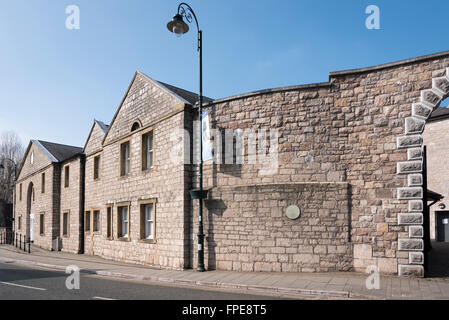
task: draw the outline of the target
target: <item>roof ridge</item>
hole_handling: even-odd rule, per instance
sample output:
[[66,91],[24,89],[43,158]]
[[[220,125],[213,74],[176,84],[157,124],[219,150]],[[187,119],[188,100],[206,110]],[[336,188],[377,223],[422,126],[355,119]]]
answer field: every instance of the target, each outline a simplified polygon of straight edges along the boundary
[[[187,104],[194,105],[198,102],[198,94],[195,93],[187,90],[155,79],[140,71],[136,72],[142,75],[151,81],[162,89],[167,91],[167,92],[183,102]],[[213,99],[208,97],[203,96],[207,103],[209,103],[213,101]]]
[[48,141],[46,141],[38,139],[36,140],[40,142],[47,143],[57,145],[69,147],[75,148],[79,148],[82,149],[81,147],[70,145],[59,143]]
[[[189,90],[187,90],[183,88],[166,83],[162,81],[156,80],[154,78],[154,81],[156,81],[160,84],[166,87],[167,86],[177,89],[196,96],[197,96],[198,98],[199,94]],[[203,98],[207,100],[214,101],[214,99],[212,98],[206,97],[208,96],[203,96]],[[168,88],[169,90],[171,89],[169,88]]]

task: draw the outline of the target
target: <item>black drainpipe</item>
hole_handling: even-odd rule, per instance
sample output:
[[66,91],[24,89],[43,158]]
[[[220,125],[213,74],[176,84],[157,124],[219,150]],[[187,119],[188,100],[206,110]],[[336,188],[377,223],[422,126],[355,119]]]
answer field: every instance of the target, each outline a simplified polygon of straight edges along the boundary
[[84,154],[81,154],[80,157],[80,202],[79,206],[80,210],[79,217],[79,226],[80,224],[79,233],[79,251],[78,249],[79,254],[84,254],[85,239],[84,232],[84,222],[85,194],[85,167],[86,159]]

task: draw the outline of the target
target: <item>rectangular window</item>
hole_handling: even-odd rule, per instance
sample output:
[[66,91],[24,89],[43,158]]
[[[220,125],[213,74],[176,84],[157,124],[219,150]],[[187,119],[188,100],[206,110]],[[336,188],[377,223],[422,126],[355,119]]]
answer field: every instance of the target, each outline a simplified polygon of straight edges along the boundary
[[118,237],[121,238],[129,238],[129,207],[127,206],[120,206],[122,207],[118,207]]
[[155,201],[150,201],[152,202],[145,202],[140,205],[141,225],[140,232],[141,232],[140,236],[141,240],[154,240],[155,238],[155,205]]
[[69,187],[69,175],[70,173],[69,166],[66,166],[64,172],[64,187],[67,188]]
[[130,172],[130,141],[123,143],[120,146],[120,174],[121,176],[125,176],[129,174]]
[[64,238],[69,236],[69,212],[64,212],[63,215],[63,226],[62,230]]
[[41,178],[41,192],[44,193],[45,193],[45,173],[42,173]]
[[90,232],[90,211],[86,211],[85,216],[85,231],[86,233]]
[[110,206],[108,206],[106,210],[107,210],[107,215],[106,219],[107,227],[107,239],[112,239],[113,236],[112,231],[112,225],[113,221],[112,214],[112,207]]
[[154,154],[153,149],[154,145],[153,138],[153,131],[151,131],[141,136],[143,137],[142,138],[142,169],[145,170],[151,169],[153,168],[154,158]]
[[45,220],[44,218],[44,214],[40,214],[40,218],[39,225],[40,235],[43,236],[44,234],[44,224]]
[[22,216],[19,216],[18,219],[18,230],[21,230],[22,222]]
[[99,169],[100,171],[100,156],[96,156],[95,158],[94,156],[94,180],[98,180],[100,176]]
[[99,210],[95,210],[94,212],[93,210],[93,232],[99,232],[100,230],[100,212]]
[[20,184],[19,190],[20,188],[19,196],[19,200],[22,201],[22,184]]

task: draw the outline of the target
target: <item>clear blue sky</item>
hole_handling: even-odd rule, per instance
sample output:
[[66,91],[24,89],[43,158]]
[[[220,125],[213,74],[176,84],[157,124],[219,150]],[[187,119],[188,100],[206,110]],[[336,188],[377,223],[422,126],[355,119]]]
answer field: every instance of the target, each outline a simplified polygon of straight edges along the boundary
[[[32,138],[83,146],[94,118],[107,122],[111,120],[136,70],[140,70],[153,78],[197,92],[197,67],[196,32],[191,32],[179,39],[167,31],[166,25],[177,9],[178,1],[166,0],[0,0],[0,131],[15,129],[26,143]],[[219,98],[260,89],[316,82],[328,81],[328,72],[373,65],[448,50],[449,29],[448,24],[449,1],[357,0],[332,1],[328,0],[247,0],[192,0],[188,1],[196,12],[204,33],[204,92],[208,97]],[[365,26],[365,8],[371,4],[379,6],[381,15],[381,30],[367,30]],[[73,4],[80,7],[80,30],[69,30],[65,28],[66,7]]]

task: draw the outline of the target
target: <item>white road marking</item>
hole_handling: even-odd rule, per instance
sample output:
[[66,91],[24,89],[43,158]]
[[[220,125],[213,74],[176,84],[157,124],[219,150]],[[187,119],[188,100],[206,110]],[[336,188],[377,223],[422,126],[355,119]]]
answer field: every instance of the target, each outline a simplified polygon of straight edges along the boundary
[[13,283],[5,282],[0,282],[0,284],[4,284],[7,285],[20,287],[30,289],[44,291],[48,290],[47,289],[35,287],[22,285],[17,284]]
[[91,299],[102,300],[116,300],[116,299],[101,297],[96,296]]

